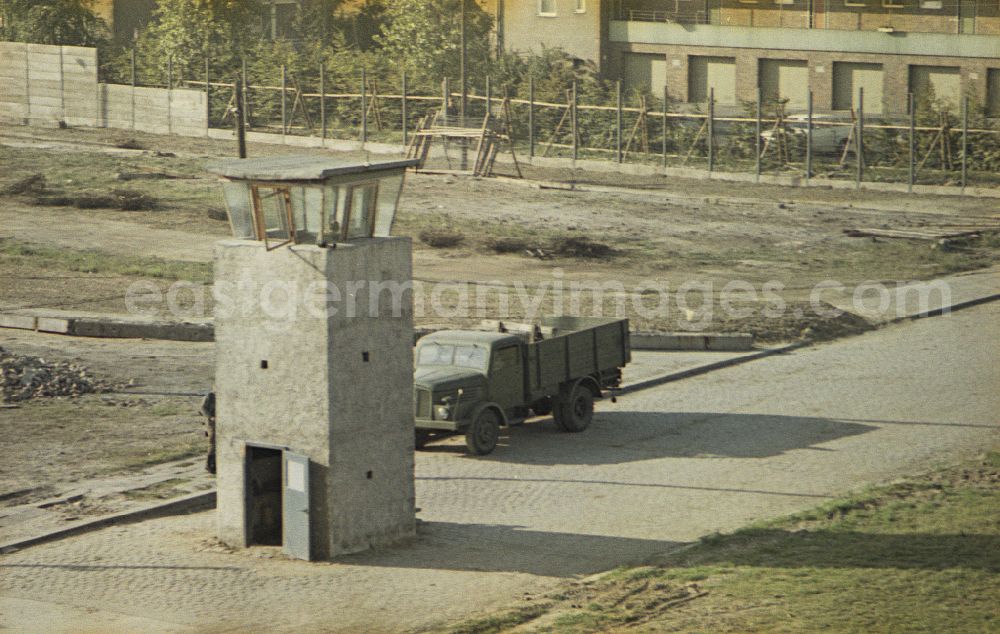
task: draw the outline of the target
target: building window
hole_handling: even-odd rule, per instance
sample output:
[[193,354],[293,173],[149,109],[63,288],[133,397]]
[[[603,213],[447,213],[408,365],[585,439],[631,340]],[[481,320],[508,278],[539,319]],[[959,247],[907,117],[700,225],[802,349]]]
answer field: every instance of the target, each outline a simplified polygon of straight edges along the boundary
[[928,9],[939,10],[943,8],[943,4],[942,0],[921,0],[920,5],[920,9]]
[[556,0],[538,0],[538,14],[542,16],[556,16]]
[[586,13],[586,0],[575,0],[575,6],[574,13]]

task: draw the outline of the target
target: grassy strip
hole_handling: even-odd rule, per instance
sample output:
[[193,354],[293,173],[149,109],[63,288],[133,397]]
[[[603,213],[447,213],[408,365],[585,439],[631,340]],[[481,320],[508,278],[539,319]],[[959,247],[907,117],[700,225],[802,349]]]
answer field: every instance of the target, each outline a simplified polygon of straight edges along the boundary
[[449,632],[501,632],[530,621],[530,631],[601,632],[627,627],[641,631],[703,631],[772,632],[853,631],[878,632],[1000,631],[1000,490],[1000,447],[975,460],[841,499],[797,515],[749,526],[729,535],[710,535],[691,547],[665,557],[658,565],[619,570],[549,599],[546,612],[518,610],[460,624]]
[[56,248],[22,242],[14,239],[0,238],[0,268],[7,266],[30,266],[41,269],[62,272],[76,272],[92,274],[101,274],[208,283],[212,282],[212,265],[208,263],[164,260],[159,258],[119,255],[93,250],[76,250]]

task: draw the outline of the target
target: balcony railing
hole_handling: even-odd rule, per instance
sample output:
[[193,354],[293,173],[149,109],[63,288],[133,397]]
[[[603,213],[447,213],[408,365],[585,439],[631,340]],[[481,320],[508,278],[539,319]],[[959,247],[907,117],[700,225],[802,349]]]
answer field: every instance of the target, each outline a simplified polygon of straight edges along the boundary
[[709,24],[709,16],[703,11],[690,12],[665,10],[649,10],[622,8],[620,19],[631,21],[674,23],[691,24]]

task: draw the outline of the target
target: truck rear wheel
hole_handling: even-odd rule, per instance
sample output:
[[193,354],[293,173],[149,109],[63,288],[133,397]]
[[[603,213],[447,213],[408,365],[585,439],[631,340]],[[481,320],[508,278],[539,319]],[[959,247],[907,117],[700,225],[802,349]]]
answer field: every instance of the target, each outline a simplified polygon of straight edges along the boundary
[[500,428],[499,416],[493,409],[484,409],[476,418],[466,431],[466,445],[470,452],[476,455],[485,455],[491,453],[496,446],[499,438]]
[[593,416],[593,395],[585,385],[576,385],[571,392],[569,398],[558,402],[554,410],[556,423],[564,430],[570,432],[582,432],[590,426]]

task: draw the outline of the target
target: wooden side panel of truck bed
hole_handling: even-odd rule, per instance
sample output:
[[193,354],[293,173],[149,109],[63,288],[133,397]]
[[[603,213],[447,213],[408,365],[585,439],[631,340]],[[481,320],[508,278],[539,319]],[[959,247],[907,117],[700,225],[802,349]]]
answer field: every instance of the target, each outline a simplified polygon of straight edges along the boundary
[[630,361],[627,320],[591,318],[562,318],[544,321],[543,325],[552,326],[561,330],[572,330],[548,339],[527,344],[527,372],[530,397],[535,398],[544,394],[550,395],[556,393],[560,385],[586,376],[612,372]]

